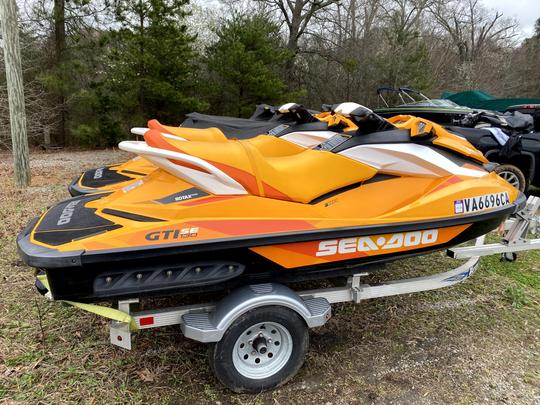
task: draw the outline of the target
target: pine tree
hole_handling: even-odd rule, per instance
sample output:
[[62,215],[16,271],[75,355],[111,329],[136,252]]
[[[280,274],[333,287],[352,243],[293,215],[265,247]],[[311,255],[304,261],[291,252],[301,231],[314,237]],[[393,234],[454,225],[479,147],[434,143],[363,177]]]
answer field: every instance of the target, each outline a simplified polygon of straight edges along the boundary
[[188,13],[185,8],[188,0],[118,0],[115,6],[116,20],[123,26],[114,36],[117,47],[113,52],[116,72],[125,75],[125,81],[136,95],[139,111],[143,116],[155,115],[159,118],[179,120],[181,114],[198,106],[198,100],[185,94],[194,87],[193,64],[193,52],[192,45],[195,38],[188,33],[184,20]]
[[194,64],[193,36],[189,34],[185,23],[187,0],[117,0],[112,3],[115,20],[119,27],[102,36],[100,72],[91,90],[84,92],[79,100],[81,109],[87,111],[91,110],[94,114],[94,120],[81,121],[74,131],[75,135],[85,144],[112,144],[126,137],[131,126],[145,126],[147,119],[155,118],[171,124],[177,124],[181,122],[185,113],[206,108],[205,104],[196,96],[197,80]]
[[218,41],[207,48],[208,90],[210,103],[215,111],[222,114],[241,116],[248,116],[253,110],[255,104],[260,103],[274,104],[286,101],[290,97],[295,97],[288,93],[286,84],[282,77],[286,67],[293,55],[285,48],[279,35],[279,27],[263,16],[234,15],[231,19],[223,22],[215,32]]

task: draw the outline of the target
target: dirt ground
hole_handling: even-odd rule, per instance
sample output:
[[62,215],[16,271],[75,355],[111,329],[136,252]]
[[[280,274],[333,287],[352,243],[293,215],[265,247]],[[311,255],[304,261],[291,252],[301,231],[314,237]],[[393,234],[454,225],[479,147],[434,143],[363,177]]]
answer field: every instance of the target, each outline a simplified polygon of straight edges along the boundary
[[[540,252],[521,254],[515,263],[500,262],[498,257],[485,258],[476,274],[463,284],[440,291],[365,301],[359,305],[346,304],[334,306],[332,319],[323,327],[310,331],[311,346],[303,368],[291,382],[276,391],[253,396],[233,394],[222,387],[210,373],[204,345],[184,338],[177,327],[141,332],[136,335],[132,352],[109,345],[107,322],[94,315],[44,299],[33,288],[33,271],[23,264],[16,252],[15,236],[28,221],[55,202],[68,197],[66,186],[81,170],[125,159],[121,151],[67,151],[52,153],[32,152],[32,187],[18,191],[13,184],[10,153],[0,153],[0,349],[0,403],[56,404],[65,403],[109,404],[122,403],[300,404],[308,403],[329,404],[370,403],[376,404],[491,403],[531,404],[540,402]],[[442,253],[392,263],[378,277],[404,276],[446,269],[455,264]]]

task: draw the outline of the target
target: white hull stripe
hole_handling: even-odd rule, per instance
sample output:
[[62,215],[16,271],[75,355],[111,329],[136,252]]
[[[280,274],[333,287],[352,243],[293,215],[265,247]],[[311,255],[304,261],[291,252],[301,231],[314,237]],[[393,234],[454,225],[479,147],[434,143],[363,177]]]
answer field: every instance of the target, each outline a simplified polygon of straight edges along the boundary
[[342,155],[366,164],[375,168],[381,173],[396,175],[418,176],[429,177],[442,177],[450,175],[458,175],[472,177],[481,177],[486,176],[487,172],[461,167],[433,149],[426,146],[414,144],[375,144],[373,145],[361,145],[345,150],[339,153]]
[[303,147],[308,148],[313,148],[318,145],[326,141],[337,134],[337,132],[329,131],[301,131],[289,133],[280,137],[282,139]]

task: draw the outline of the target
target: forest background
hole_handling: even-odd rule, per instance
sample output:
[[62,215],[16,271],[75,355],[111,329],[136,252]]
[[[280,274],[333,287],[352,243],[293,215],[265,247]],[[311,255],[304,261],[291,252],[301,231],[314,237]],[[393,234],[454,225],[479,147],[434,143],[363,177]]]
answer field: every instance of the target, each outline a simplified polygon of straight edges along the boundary
[[[525,39],[519,28],[519,22],[477,0],[227,0],[223,1],[151,0],[18,0],[29,139],[34,146],[49,138],[58,146],[105,147],[129,137],[129,128],[144,125],[148,119],[155,118],[167,124],[178,125],[191,110],[213,114],[249,117],[257,103],[277,104],[294,101],[318,110],[323,103],[353,101],[372,107],[378,107],[376,89],[380,86],[411,86],[437,99],[443,91],[481,89],[499,97],[540,97],[540,17],[531,36]],[[0,148],[10,148],[9,121],[4,65],[0,60]]]

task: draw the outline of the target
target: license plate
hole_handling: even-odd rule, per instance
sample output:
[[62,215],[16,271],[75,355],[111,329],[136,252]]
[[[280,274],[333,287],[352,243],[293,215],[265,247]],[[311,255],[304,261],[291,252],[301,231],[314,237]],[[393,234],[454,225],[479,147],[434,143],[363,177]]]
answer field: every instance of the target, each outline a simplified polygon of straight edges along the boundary
[[485,195],[457,200],[454,201],[454,211],[456,214],[460,214],[476,212],[499,207],[502,207],[510,204],[509,196],[507,192],[500,193],[488,194]]

